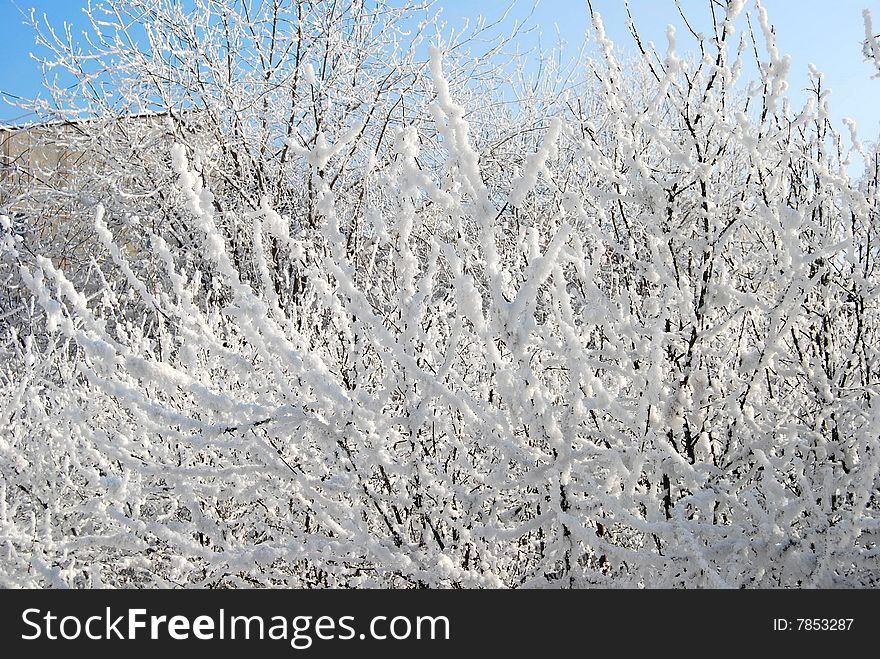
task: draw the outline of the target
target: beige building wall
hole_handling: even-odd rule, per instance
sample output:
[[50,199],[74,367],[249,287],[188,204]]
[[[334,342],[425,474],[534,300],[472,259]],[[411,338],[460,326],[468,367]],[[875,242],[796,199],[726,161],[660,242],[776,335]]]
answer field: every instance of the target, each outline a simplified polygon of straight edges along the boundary
[[[84,149],[80,137],[85,135],[80,122],[52,122],[25,126],[0,126],[0,213],[27,218],[28,228],[43,253],[53,258],[60,267],[66,267],[69,256],[93,237],[84,222],[84,208],[80,195],[84,182],[77,181],[79,174],[93,176],[100,163]],[[130,122],[135,122],[137,131],[147,130],[155,134],[165,135],[167,114],[125,117],[117,126],[121,131],[130,129]],[[169,132],[168,151],[172,141]],[[87,138],[85,144],[93,144]],[[125,245],[130,250],[134,248],[130,245]]]

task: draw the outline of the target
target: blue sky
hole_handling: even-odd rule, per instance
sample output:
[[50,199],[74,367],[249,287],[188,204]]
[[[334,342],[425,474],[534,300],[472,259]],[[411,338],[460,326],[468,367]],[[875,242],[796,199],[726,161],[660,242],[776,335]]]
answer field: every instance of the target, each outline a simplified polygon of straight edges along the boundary
[[[870,79],[874,72],[869,64],[863,61],[860,44],[863,37],[862,8],[867,5],[874,11],[876,24],[880,24],[880,1],[871,0],[763,0],[776,29],[779,50],[792,56],[790,96],[801,102],[807,82],[807,66],[812,63],[825,74],[824,82],[833,90],[830,104],[833,118],[838,124],[842,117],[855,118],[862,140],[874,141],[880,132],[880,79]],[[27,54],[35,49],[29,28],[23,26],[19,8],[26,10],[33,7],[57,25],[64,21],[81,24],[81,10],[86,0],[0,0],[0,23],[3,27],[0,42],[0,91],[27,97],[39,91],[39,69]],[[557,32],[574,49],[581,43],[587,31],[588,17],[585,0],[542,0],[530,20],[538,25],[544,46],[553,45]],[[673,0],[630,0],[631,9],[638,28],[645,39],[654,41],[661,50],[665,50],[665,26],[670,23],[678,26],[679,50],[686,50],[690,44]],[[438,5],[451,25],[460,25],[465,18],[474,18],[480,11],[489,19],[499,17],[510,2],[506,0],[439,0]],[[625,25],[625,13],[622,0],[593,0],[593,7],[602,14],[609,36],[623,52],[631,51],[633,46]],[[696,30],[708,29],[707,0],[682,0],[682,6]],[[509,22],[527,16],[533,3],[529,0],[518,0],[510,15]],[[21,112],[0,102],[0,121],[12,122]],[[753,8],[750,0],[745,7]]]

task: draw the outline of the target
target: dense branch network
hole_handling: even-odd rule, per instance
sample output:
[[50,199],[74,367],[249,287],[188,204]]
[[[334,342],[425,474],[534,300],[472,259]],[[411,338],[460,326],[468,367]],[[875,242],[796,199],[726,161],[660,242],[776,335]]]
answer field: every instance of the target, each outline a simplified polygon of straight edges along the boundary
[[[3,215],[4,268],[17,292],[6,310],[0,446],[0,577],[4,585],[521,587],[877,585],[878,483],[878,157],[855,141],[847,148],[828,119],[827,92],[814,72],[815,95],[797,112],[785,96],[788,65],[760,3],[755,14],[765,48],[756,82],[737,82],[754,33],[736,34],[742,2],[728,2],[695,60],[680,56],[672,28],[664,55],[647,48],[636,62],[622,61],[593,12],[597,54],[579,85],[546,83],[540,95],[506,104],[497,53],[473,64],[450,42],[421,51],[419,38],[401,41],[406,27],[423,34],[428,20],[413,7],[394,15],[365,2],[263,3],[257,15],[243,15],[250,3],[196,2],[204,13],[186,17],[176,2],[110,2],[117,16],[96,20],[97,47],[119,76],[116,95],[103,97],[83,70],[77,98],[57,97],[59,112],[85,96],[92,121],[58,129],[85,158],[70,217],[92,236],[84,249],[35,255],[37,238],[15,227],[47,220],[37,197],[58,203],[69,186],[41,187]],[[124,41],[127,11],[142,16],[149,48],[134,50]],[[145,110],[162,108],[141,121],[118,121],[118,108]],[[860,180],[848,174],[856,158],[867,168]],[[58,61],[78,66],[58,40]]]

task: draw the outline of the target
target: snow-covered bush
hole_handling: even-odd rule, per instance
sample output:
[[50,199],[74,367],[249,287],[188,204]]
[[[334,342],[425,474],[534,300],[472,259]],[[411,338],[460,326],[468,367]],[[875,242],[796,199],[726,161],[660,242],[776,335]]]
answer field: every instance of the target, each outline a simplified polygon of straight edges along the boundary
[[[201,60],[179,56],[170,45],[150,41],[157,62],[173,52],[167,92],[140,89],[156,81],[144,78],[134,53],[119,98],[160,98],[168,106],[171,138],[166,154],[153,154],[156,173],[81,205],[95,231],[89,271],[76,279],[49,258],[29,256],[4,219],[4,262],[22,287],[27,314],[10,314],[3,351],[8,355],[0,418],[0,547],[4,585],[578,587],[878,585],[877,155],[859,145],[847,150],[827,118],[827,92],[819,88],[805,108],[795,111],[785,96],[788,65],[758,4],[766,58],[757,81],[738,85],[747,39],[735,41],[741,2],[730,1],[695,62],[678,56],[672,29],[667,51],[622,63],[593,14],[598,58],[588,61],[583,85],[523,102],[521,113],[500,109],[492,83],[465,85],[465,59],[431,46],[425,68],[414,46],[398,61],[396,37],[369,54],[390,63],[402,86],[387,92],[368,84],[349,109],[341,91],[292,102],[293,114],[277,114],[284,85],[255,89],[248,122],[238,127],[241,98],[218,95],[215,106],[180,100],[198,92]],[[330,52],[340,79],[359,75],[344,57],[356,57],[329,19],[327,31],[315,29],[312,53]],[[204,19],[194,44],[222,69],[227,12]],[[295,57],[286,71],[316,90],[327,80],[308,58]],[[863,158],[869,172],[860,181],[849,178],[852,158]],[[299,128],[277,131],[289,117],[303,117]],[[302,19],[280,22],[297,35]],[[315,9],[314,20],[328,17],[328,6]]]

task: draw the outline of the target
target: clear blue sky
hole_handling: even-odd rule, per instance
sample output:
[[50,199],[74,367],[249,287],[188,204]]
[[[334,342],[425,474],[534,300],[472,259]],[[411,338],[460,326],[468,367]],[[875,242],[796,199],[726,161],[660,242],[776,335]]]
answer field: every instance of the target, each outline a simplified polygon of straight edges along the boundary
[[[792,56],[791,95],[795,100],[803,100],[802,89],[807,86],[807,66],[812,63],[825,74],[825,82],[833,91],[831,102],[832,117],[838,122],[844,116],[856,119],[861,139],[872,142],[880,133],[880,79],[872,80],[873,68],[863,61],[860,43],[863,37],[862,8],[867,5],[874,11],[876,24],[880,24],[880,2],[876,0],[763,0],[776,29],[779,50]],[[33,37],[23,23],[18,9],[36,8],[37,12],[47,14],[54,25],[66,21],[81,25],[81,10],[86,0],[0,0],[0,62],[0,91],[28,97],[39,90],[39,70],[27,54],[34,50]],[[588,17],[585,0],[542,0],[532,18],[543,34],[542,43],[546,46],[553,45],[558,27],[560,36],[573,48],[580,44],[587,31]],[[678,26],[679,50],[685,50],[691,45],[673,0],[631,0],[631,8],[637,25],[643,36],[665,50],[665,26],[670,23]],[[460,24],[465,17],[473,18],[481,11],[489,18],[497,18],[509,4],[507,0],[439,0],[438,5],[451,25]],[[623,52],[631,51],[633,46],[625,25],[625,14],[622,0],[593,0],[593,7],[602,14],[609,36]],[[683,8],[697,31],[708,28],[708,0],[682,0]],[[509,20],[526,17],[532,5],[531,0],[518,0]],[[19,111],[0,102],[0,121],[9,122],[18,117]],[[746,10],[752,9],[752,0],[747,0]]]

